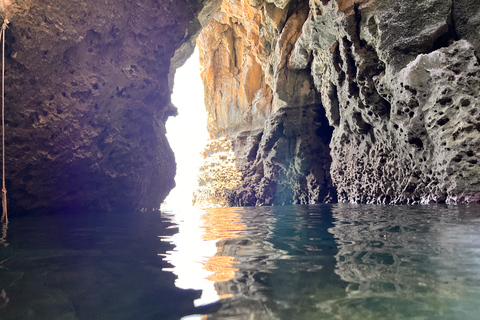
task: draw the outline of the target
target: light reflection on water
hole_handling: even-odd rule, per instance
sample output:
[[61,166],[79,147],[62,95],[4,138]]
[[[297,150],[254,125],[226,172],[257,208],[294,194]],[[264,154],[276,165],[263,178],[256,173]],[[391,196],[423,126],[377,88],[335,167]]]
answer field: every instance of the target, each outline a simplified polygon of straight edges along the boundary
[[[208,319],[480,319],[480,206],[376,206],[336,204],[332,205],[210,209],[194,209],[180,214],[166,213],[171,222],[178,225],[179,234],[161,239],[176,245],[175,249],[167,253],[165,257],[173,266],[170,270],[177,275],[177,287],[203,289],[202,297],[196,301],[196,305],[211,303],[220,299],[220,311],[201,317]],[[193,234],[195,240],[188,239]]]
[[236,260],[232,257],[217,251],[223,247],[216,245],[219,241],[239,237],[238,232],[245,229],[238,211],[230,208],[203,210],[195,208],[184,208],[180,211],[175,213],[167,211],[163,215],[178,227],[178,232],[171,236],[160,236],[161,240],[175,245],[174,249],[162,254],[165,258],[164,260],[172,264],[173,268],[164,268],[164,270],[173,272],[177,277],[176,286],[183,289],[190,289],[203,290],[201,298],[194,301],[196,306],[205,305],[230,296],[226,294],[219,294],[214,287],[215,283],[227,281],[233,279],[238,268],[235,268]]

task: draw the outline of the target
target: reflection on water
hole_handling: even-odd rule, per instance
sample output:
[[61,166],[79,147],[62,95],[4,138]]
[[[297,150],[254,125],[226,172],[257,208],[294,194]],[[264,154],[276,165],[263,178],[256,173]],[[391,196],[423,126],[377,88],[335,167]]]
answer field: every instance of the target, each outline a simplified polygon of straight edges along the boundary
[[[198,238],[189,245],[195,243],[196,263],[201,271],[180,273],[181,263],[171,258],[183,250],[172,236],[167,239],[178,246],[165,257],[174,265],[173,270],[181,278],[190,279],[182,286],[209,291],[210,298],[196,303],[210,303],[220,299],[220,309],[215,313],[202,316],[207,319],[480,319],[480,281],[480,206],[416,206],[394,207],[336,204],[334,205],[206,209],[189,212],[187,220],[177,221],[180,233],[187,235],[196,233],[182,225],[197,219]],[[202,283],[193,288],[192,283]]]
[[[396,317],[400,319],[418,318],[423,319],[480,319],[480,310],[478,306],[480,299],[480,216],[478,207],[446,206],[430,207],[383,207],[381,211],[376,207],[354,206],[347,208],[340,206],[332,209],[336,222],[330,230],[336,237],[339,251],[336,257],[337,262],[335,273],[348,283],[345,296],[340,299],[321,302],[319,308],[343,317],[363,319],[377,318],[390,310],[394,310]],[[358,315],[358,306],[362,307],[363,313]]]
[[8,227],[8,247],[0,245],[0,320],[88,320],[92,319],[141,320],[151,319],[176,320],[187,314],[196,313],[193,302],[199,296],[200,292],[180,290],[174,286],[174,274],[161,271],[167,265],[157,254],[172,248],[169,244],[158,242],[158,234],[171,234],[173,230],[165,228],[171,225],[161,218],[158,213],[132,213],[125,214],[93,214],[73,215],[19,216],[11,217]]
[[171,236],[160,236],[161,240],[174,244],[175,248],[164,255],[166,261],[173,265],[173,268],[164,268],[164,270],[172,272],[177,275],[176,286],[183,289],[196,289],[203,290],[202,296],[194,302],[196,306],[208,304],[230,296],[218,292],[215,288],[215,283],[227,281],[235,277],[235,272],[237,271],[235,258],[218,251],[223,247],[215,245],[220,241],[239,237],[238,233],[246,228],[237,209],[228,208],[213,208],[207,211],[191,207],[174,213],[170,212],[164,212],[165,217],[178,226],[178,232]]
[[216,319],[241,320],[286,319],[291,320],[324,319],[353,320],[357,319],[480,320],[480,206],[375,206],[335,204],[327,205],[181,210],[177,212],[149,213],[63,215],[16,217],[8,224],[7,246],[0,245],[0,320],[88,320],[93,319],[138,320]]
[[[245,225],[238,210],[230,208],[214,208],[203,212],[201,216],[202,222],[203,236],[202,238],[205,242],[211,240],[217,242],[221,242],[227,239],[232,239],[240,237],[239,232],[245,230]],[[204,266],[205,270],[213,273],[206,279],[215,283],[227,281],[233,279],[238,268],[234,267],[236,263],[235,258],[222,251],[224,246],[217,246],[217,252],[206,261]],[[218,297],[223,298],[230,297],[230,294],[222,294]]]

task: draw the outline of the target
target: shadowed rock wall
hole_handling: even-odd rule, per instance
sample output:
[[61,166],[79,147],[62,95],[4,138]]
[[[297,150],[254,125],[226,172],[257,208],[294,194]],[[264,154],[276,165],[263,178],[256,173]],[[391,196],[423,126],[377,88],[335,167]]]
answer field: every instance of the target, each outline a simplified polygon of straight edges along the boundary
[[324,110],[319,104],[313,106],[281,108],[266,122],[265,129],[259,133],[242,133],[234,137],[237,162],[238,167],[243,174],[243,184],[226,192],[230,204],[236,206],[302,204],[310,204],[324,202],[336,202],[336,192],[332,185],[330,175],[330,165],[331,161],[329,144],[332,132],[332,128],[328,124]]
[[[325,195],[335,189],[340,202],[386,203],[471,202],[480,201],[480,167],[478,163],[480,147],[479,89],[480,8],[474,0],[397,1],[357,0],[265,1],[225,0],[219,13],[215,15],[210,25],[221,26],[244,39],[238,49],[221,51],[203,39],[212,38],[211,29],[204,29],[198,43],[204,53],[204,82],[211,85],[233,77],[238,88],[250,84],[247,77],[234,78],[238,74],[246,74],[253,64],[261,66],[261,78],[270,90],[254,91],[246,103],[237,103],[235,92],[224,96],[219,89],[214,96],[206,85],[207,103],[212,119],[209,124],[212,133],[221,132],[230,136],[239,148],[237,166],[244,174],[244,183],[229,194],[232,204],[252,205],[320,202],[331,198],[315,197],[305,202],[301,195],[289,196],[289,201],[272,202],[273,194],[282,191],[285,185],[301,184],[305,177],[286,173],[299,161],[314,163],[321,158],[329,172],[313,184]],[[333,133],[319,136],[302,129],[304,137],[319,143],[327,138],[329,146],[300,156],[283,147],[283,142],[267,143],[282,130],[279,125],[282,112],[291,118],[288,108],[322,105]],[[271,107],[259,115],[258,120],[268,119],[264,125],[244,117],[254,106],[252,96],[269,98],[271,93]],[[258,163],[274,150],[275,158],[287,161],[280,175],[272,175]],[[236,64],[236,69],[223,68],[222,61],[238,60],[238,52],[256,63]],[[269,190],[270,196],[258,196],[260,189]],[[255,147],[246,153],[243,140]],[[225,39],[226,33],[219,32],[218,39]],[[221,126],[218,121],[220,113],[223,117]]]
[[7,30],[6,89],[7,185],[11,207],[14,211],[65,210],[134,210],[159,208],[160,204],[174,185],[175,161],[165,136],[164,124],[168,116],[177,112],[170,102],[169,74],[172,57],[174,65],[181,64],[193,49],[192,42],[211,11],[215,12],[220,2],[152,0],[132,1],[115,0],[41,1],[12,0],[8,6],[10,24]]

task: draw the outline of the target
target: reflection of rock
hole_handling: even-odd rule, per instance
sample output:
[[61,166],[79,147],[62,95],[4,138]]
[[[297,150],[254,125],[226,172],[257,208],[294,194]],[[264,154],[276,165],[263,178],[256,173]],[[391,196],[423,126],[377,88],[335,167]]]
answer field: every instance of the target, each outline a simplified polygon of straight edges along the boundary
[[[472,256],[479,255],[473,250],[469,254],[468,243],[479,241],[478,227],[472,228],[462,224],[458,211],[451,207],[426,208],[422,213],[420,207],[395,208],[387,207],[379,208],[334,206],[332,211],[336,221],[330,231],[334,234],[338,246],[337,263],[334,271],[343,280],[349,283],[346,289],[347,297],[334,301],[326,301],[319,304],[319,309],[345,316],[351,314],[351,319],[373,319],[379,308],[375,306],[367,307],[369,316],[362,317],[354,314],[359,311],[352,301],[365,302],[374,298],[387,305],[400,305],[407,302],[412,310],[397,310],[399,315],[415,314],[419,316],[450,318],[447,314],[456,312],[454,307],[447,306],[453,301],[461,302],[468,299],[469,286],[480,280],[477,267],[472,267]],[[433,309],[425,310],[426,306]]]
[[240,237],[225,239],[217,243],[218,254],[235,258],[237,270],[233,279],[215,284],[218,294],[231,297],[220,302],[222,306],[217,314],[209,316],[206,319],[223,319],[230,317],[237,319],[284,319],[287,315],[289,319],[297,319],[298,314],[306,314],[315,308],[315,301],[323,294],[318,292],[322,288],[333,286],[328,296],[344,296],[343,283],[339,283],[338,277],[333,273],[335,262],[333,257],[336,252],[333,236],[326,230],[331,227],[331,216],[321,214],[316,206],[312,211],[306,206],[279,208],[249,208],[241,209],[243,219],[246,229],[240,233]]
[[220,309],[218,313],[206,318],[213,319],[336,319],[366,320],[384,319],[386,313],[393,319],[476,319],[480,294],[480,255],[477,244],[480,240],[480,225],[477,207],[465,208],[441,206],[415,206],[403,207],[336,204],[330,205],[235,208],[242,218],[244,230],[234,238],[226,237],[217,243],[217,255],[235,259],[235,278],[214,284],[218,294],[229,297],[219,301]]
[[[123,214],[117,213],[109,215],[58,215],[34,216],[22,218],[16,217],[9,227],[9,232],[17,236],[12,237],[8,248],[0,247],[0,319],[45,320],[104,319],[177,319],[195,312],[193,301],[200,296],[201,291],[177,289],[174,285],[175,275],[161,270],[169,265],[157,256],[174,248],[169,244],[158,241],[158,235],[170,235],[176,231],[157,214]],[[3,309],[2,306],[8,299],[8,303]]]
[[[238,263],[233,256],[223,250],[222,242],[226,239],[234,239],[240,237],[240,232],[244,231],[246,227],[242,220],[241,211],[235,208],[223,208],[221,209],[212,208],[204,210],[201,219],[204,222],[202,227],[203,231],[202,239],[205,241],[213,240],[217,241],[217,253],[204,262],[204,269],[213,274],[206,278],[216,283],[227,281],[235,278],[235,272],[238,271],[237,265]],[[220,298],[226,297],[227,293],[223,292],[219,293]]]

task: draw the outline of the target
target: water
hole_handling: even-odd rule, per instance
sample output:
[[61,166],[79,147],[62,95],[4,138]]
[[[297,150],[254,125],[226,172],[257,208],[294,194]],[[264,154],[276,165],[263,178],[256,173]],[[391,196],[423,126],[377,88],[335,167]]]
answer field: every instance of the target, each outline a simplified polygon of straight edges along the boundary
[[480,320],[480,206],[377,206],[335,204],[331,205],[210,209],[183,209],[177,212],[116,214],[96,214],[12,218],[8,228],[7,247],[0,246],[0,319],[230,319],[463,319]]

